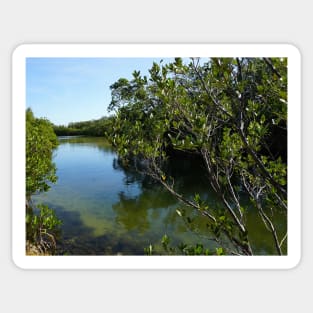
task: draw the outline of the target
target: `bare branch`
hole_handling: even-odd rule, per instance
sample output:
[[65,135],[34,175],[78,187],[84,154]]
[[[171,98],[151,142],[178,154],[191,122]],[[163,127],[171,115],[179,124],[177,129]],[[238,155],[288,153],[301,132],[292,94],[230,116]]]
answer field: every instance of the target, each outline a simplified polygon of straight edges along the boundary
[[238,76],[238,81],[241,82],[242,80],[242,70],[240,61],[238,57],[237,56],[236,60],[238,68],[238,74],[237,78]]
[[227,172],[226,175],[226,177],[230,191],[231,191],[231,194],[235,202],[238,212],[240,216],[241,221],[242,223],[243,215],[240,208],[240,204],[237,196],[236,195],[231,182],[230,179],[230,177]]
[[270,229],[271,232],[273,236],[276,248],[277,251],[279,255],[282,255],[281,246],[279,242],[276,230],[271,220],[264,211],[260,205],[259,208],[258,207],[260,213],[265,220]]
[[277,234],[276,229],[270,218],[264,211],[261,202],[260,198],[263,190],[266,186],[264,186],[258,187],[258,191],[256,186],[253,188],[250,187],[246,179],[244,174],[242,172],[242,177],[244,185],[246,189],[250,195],[255,201],[256,202],[256,206],[266,228],[271,232],[274,239],[276,249],[278,254],[282,256],[281,245],[279,242]]
[[284,242],[287,238],[288,236],[288,234],[287,231],[285,235],[279,244],[280,248],[282,246]]
[[281,76],[274,66],[273,65],[270,59],[269,58],[265,58],[265,56],[263,59],[267,65],[268,65],[272,72],[276,74],[280,79],[281,77]]

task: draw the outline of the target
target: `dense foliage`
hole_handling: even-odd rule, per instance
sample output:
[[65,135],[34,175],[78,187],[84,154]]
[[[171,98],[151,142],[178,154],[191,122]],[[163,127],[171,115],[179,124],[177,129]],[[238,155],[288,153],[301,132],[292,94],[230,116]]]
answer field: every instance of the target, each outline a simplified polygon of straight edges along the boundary
[[[110,107],[116,114],[109,138],[121,157],[144,165],[144,172],[151,176],[184,203],[194,208],[208,220],[208,229],[225,253],[251,255],[253,251],[249,239],[247,224],[246,213],[241,199],[243,191],[248,194],[266,228],[271,232],[277,254],[283,254],[282,248],[286,243],[287,233],[281,231],[274,218],[276,212],[287,214],[287,58],[212,58],[204,62],[198,59],[192,59],[187,65],[178,57],[173,63],[163,65],[154,63],[149,72],[149,77],[141,75],[138,71],[134,71],[132,80],[120,79],[111,86],[112,100]],[[174,180],[169,174],[166,164],[173,151],[197,155],[204,169],[207,173],[208,181],[223,203],[222,211],[210,206],[197,194],[191,199],[177,191]],[[184,218],[183,212],[178,211],[180,215]]]
[[55,183],[57,179],[56,174],[56,167],[52,161],[53,149],[57,147],[58,142],[51,123],[48,120],[35,118],[31,109],[27,109],[26,114],[26,236],[27,242],[32,244],[39,253],[51,252],[55,247],[55,233],[57,232],[60,222],[55,215],[54,211],[50,209],[46,206],[40,205],[35,206],[31,200],[31,196],[38,192],[47,191],[50,187],[50,183]]
[[103,136],[108,127],[110,123],[110,118],[108,117],[102,117],[102,118],[95,120],[69,123],[68,126],[60,125],[59,126],[55,125],[53,127],[56,134],[56,135],[61,136],[86,135],[84,136]]
[[36,192],[45,191],[49,189],[48,182],[56,182],[56,168],[52,161],[52,156],[53,150],[57,145],[57,138],[53,130],[52,125],[48,120],[35,118],[31,110],[27,108],[26,115],[26,197],[28,198]]

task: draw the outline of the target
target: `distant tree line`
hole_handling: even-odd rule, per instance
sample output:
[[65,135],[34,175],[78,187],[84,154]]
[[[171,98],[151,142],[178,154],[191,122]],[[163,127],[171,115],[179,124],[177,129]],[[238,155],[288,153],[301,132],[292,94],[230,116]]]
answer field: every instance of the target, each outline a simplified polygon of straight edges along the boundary
[[111,118],[109,117],[103,117],[99,119],[86,121],[76,122],[69,123],[68,126],[62,125],[54,125],[53,127],[54,131],[57,136],[73,136],[77,135],[92,136],[104,136],[105,133],[109,127],[109,126],[111,122]]

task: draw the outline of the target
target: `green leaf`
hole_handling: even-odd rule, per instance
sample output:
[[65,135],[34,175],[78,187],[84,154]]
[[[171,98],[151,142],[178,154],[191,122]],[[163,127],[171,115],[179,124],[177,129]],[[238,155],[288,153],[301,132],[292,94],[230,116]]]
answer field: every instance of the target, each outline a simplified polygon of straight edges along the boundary
[[216,248],[216,255],[220,256],[223,255],[224,255],[224,251],[222,247],[218,247],[220,248]]
[[194,199],[194,200],[198,205],[200,202],[200,196],[197,192],[197,194],[195,194]]
[[169,237],[165,234],[162,238],[162,242],[161,240],[162,245],[167,246],[168,245],[170,241]]

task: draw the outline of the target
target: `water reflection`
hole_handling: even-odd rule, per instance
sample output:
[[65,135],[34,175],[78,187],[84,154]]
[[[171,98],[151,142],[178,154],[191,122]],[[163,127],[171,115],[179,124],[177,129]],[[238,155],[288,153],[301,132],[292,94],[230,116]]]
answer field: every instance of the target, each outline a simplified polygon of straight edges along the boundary
[[111,207],[116,213],[116,222],[123,225],[127,231],[135,229],[140,232],[145,232],[150,226],[148,219],[148,211],[146,206],[142,206],[140,199],[136,198],[132,199],[127,197],[123,191],[119,195],[119,201]]
[[[123,165],[109,144],[102,138],[74,137],[62,137],[54,158],[57,168],[58,181],[49,192],[36,196],[34,200],[38,202],[43,202],[55,209],[57,214],[63,221],[62,231],[63,237],[59,244],[59,254],[88,255],[109,254],[125,254],[134,255],[143,254],[143,248],[151,244],[159,243],[165,233],[170,236],[173,244],[178,244],[182,242],[189,244],[200,242],[207,246],[212,246],[211,242],[207,239],[209,235],[207,231],[206,220],[198,216],[196,212],[182,205],[168,192],[150,178],[136,171],[132,167]],[[218,208],[218,200],[216,196],[211,190],[200,160],[177,159],[169,165],[170,175],[174,178],[176,187],[179,192],[192,198],[195,193],[199,193],[202,199],[206,200],[212,208]],[[270,234],[261,223],[254,210],[249,210],[248,223],[251,230],[251,241],[255,247],[259,247],[257,252],[261,254],[271,254],[274,250]],[[192,225],[187,225],[176,213],[176,208],[184,209],[193,221]]]
[[116,214],[116,221],[124,226],[128,230],[136,229],[141,232],[147,231],[149,228],[153,228],[152,224],[156,225],[155,221],[159,220],[164,217],[164,214],[167,208],[169,208],[177,204],[177,201],[171,196],[167,193],[160,191],[158,186],[155,186],[155,189],[151,190],[148,189],[142,190],[142,193],[136,197],[128,197],[123,191],[119,195],[119,199],[112,207]]

